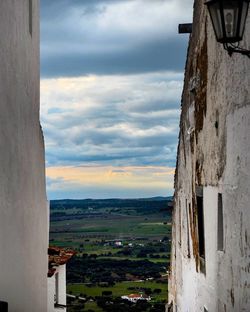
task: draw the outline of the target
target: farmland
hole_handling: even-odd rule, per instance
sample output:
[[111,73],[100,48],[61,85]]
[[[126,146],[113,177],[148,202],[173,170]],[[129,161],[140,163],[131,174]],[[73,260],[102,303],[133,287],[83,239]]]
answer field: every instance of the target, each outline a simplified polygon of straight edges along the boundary
[[[77,254],[67,265],[67,292],[75,296],[76,300],[71,301],[69,311],[114,311],[106,302],[112,302],[113,307],[122,311],[121,306],[126,306],[127,311],[163,311],[163,307],[167,297],[167,280],[166,273],[168,269],[170,258],[171,230],[171,210],[168,206],[169,198],[154,198],[150,199],[126,200],[117,199],[105,200],[79,200],[51,201],[51,218],[50,245],[60,246],[76,250]],[[147,305],[143,302],[131,305],[120,301],[120,296],[131,293],[151,294],[152,300]],[[79,294],[85,298],[84,302],[77,301]],[[102,296],[104,290],[110,292],[108,297]]]

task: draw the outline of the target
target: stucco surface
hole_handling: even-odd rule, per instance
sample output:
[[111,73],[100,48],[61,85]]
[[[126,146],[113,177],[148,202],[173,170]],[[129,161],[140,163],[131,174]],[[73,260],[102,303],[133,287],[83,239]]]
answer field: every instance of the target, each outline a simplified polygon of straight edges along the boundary
[[37,0],[33,0],[32,17],[33,28],[31,36],[29,29],[29,0],[13,0],[9,1],[0,1],[0,135],[0,267],[0,299],[9,303],[9,312],[47,312],[47,246],[48,242],[47,223],[47,209],[45,189],[44,150],[43,137],[39,121],[39,4]]
[[[207,13],[206,8],[201,1],[195,1],[194,8],[193,33],[190,37],[182,99],[182,110],[180,124],[179,142],[175,180],[175,202],[173,226],[172,255],[171,273],[169,281],[169,302],[173,302],[174,311],[193,312],[206,310],[211,312],[220,311],[250,311],[250,268],[249,264],[250,250],[249,226],[250,222],[250,114],[250,60],[246,56],[234,54],[230,57],[220,44],[216,42],[210,19]],[[201,271],[198,246],[196,189],[198,185],[203,187],[206,267],[205,274]],[[224,237],[224,251],[217,250],[218,193],[222,193],[223,205]],[[241,44],[245,48],[250,48],[250,14],[248,14],[245,36]]]

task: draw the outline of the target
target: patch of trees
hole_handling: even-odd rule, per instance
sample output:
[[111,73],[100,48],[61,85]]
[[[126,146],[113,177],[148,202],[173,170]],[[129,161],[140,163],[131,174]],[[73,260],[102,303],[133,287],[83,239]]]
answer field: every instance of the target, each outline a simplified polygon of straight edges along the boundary
[[[162,257],[158,255],[153,255],[155,254],[162,253],[166,253],[171,251],[171,245],[169,241],[163,241],[165,242],[154,243],[150,243],[145,246],[135,246],[132,248],[126,247],[118,251],[115,255],[118,256],[133,256],[139,258],[148,258],[146,257],[158,259]],[[161,258],[167,258],[167,256],[163,257]]]
[[151,293],[158,294],[159,294],[163,291],[159,288],[157,288],[152,291],[152,289],[151,288],[139,287],[129,287],[126,289],[138,292],[143,292],[148,295],[153,294]]
[[103,311],[108,312],[118,312],[116,311],[123,312],[128,312],[126,311],[135,312],[148,312],[151,306],[147,301],[140,300],[136,303],[132,303],[127,300],[122,300],[121,298],[117,298],[113,300],[107,299],[103,297],[99,297],[98,299],[97,297],[97,305],[103,309]]
[[108,199],[98,200],[94,199],[74,200],[50,200],[50,210],[64,210],[76,208],[77,209],[88,210],[89,208],[97,210],[105,208],[116,209],[120,209],[120,212],[125,210],[122,208],[126,208],[130,210],[143,215],[146,214],[152,214],[161,212],[165,212],[171,214],[172,207],[171,209],[168,204],[173,198],[153,198],[149,199]]
[[114,283],[122,281],[127,280],[127,273],[139,279],[154,278],[158,278],[162,275],[160,273],[165,271],[161,264],[151,262],[147,260],[134,261],[128,260],[102,259],[94,258],[94,257],[89,260],[89,257],[82,257],[74,256],[70,261],[67,266],[67,279],[68,283],[82,283],[89,280],[92,284],[96,284],[101,282],[105,282],[109,285],[114,285]]
[[110,298],[100,297],[96,297],[96,301],[98,306],[102,308],[104,312],[128,312],[126,311],[135,312],[165,312],[165,304],[163,303],[157,303],[152,305],[152,304],[146,301],[142,300],[138,300],[137,303],[133,303],[127,300],[124,300],[120,298],[117,298],[113,300]]

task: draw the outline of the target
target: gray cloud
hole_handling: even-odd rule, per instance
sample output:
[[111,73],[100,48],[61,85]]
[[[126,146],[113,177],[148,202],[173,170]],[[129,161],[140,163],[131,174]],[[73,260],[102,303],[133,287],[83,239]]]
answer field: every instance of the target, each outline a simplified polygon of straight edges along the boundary
[[181,70],[184,66],[185,52],[187,41],[187,36],[178,36],[177,31],[178,22],[184,22],[191,13],[178,1],[149,1],[145,0],[97,1],[56,0],[52,1],[42,0],[41,13],[41,37],[42,41],[41,48],[41,73],[43,77],[78,76],[94,73],[99,74],[125,74],[167,70]]
[[88,53],[75,51],[71,52],[70,50],[64,49],[48,56],[42,50],[42,58],[41,62],[42,66],[42,77],[49,77],[72,76],[79,76],[93,73],[98,74],[130,74],[146,72],[170,70],[181,70],[184,68],[184,64],[186,44],[186,40],[178,38],[176,39],[170,39],[165,42],[148,42],[138,47],[134,47],[127,50],[116,52],[102,53],[102,49],[93,53]]

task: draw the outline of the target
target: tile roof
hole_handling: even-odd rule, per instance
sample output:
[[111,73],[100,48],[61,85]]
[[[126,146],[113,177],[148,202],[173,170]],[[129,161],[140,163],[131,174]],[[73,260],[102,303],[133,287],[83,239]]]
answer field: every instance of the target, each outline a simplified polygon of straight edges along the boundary
[[131,294],[127,296],[130,298],[141,298],[142,296],[138,294]]
[[52,246],[48,248],[48,277],[52,277],[56,271],[56,267],[62,265],[66,264],[76,253],[75,251],[69,249],[65,249],[58,247],[57,247]]

